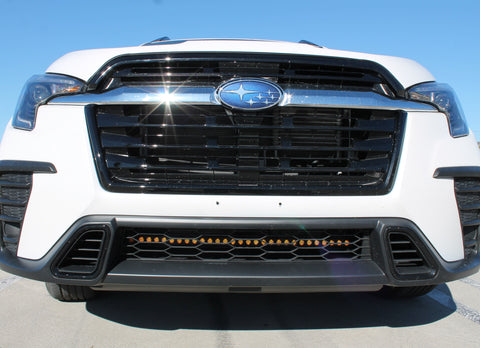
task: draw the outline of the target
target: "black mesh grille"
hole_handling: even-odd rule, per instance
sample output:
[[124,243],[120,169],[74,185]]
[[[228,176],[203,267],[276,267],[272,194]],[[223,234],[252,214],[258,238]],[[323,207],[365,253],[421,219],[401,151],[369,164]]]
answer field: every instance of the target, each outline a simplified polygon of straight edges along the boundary
[[238,77],[249,77],[266,78],[277,83],[284,88],[312,88],[374,91],[389,95],[394,95],[394,91],[401,88],[385,69],[375,63],[356,60],[333,58],[321,58],[301,56],[283,55],[270,56],[266,55],[218,54],[213,55],[197,54],[188,55],[150,56],[122,57],[112,63],[99,73],[92,88],[99,90],[105,90],[125,86],[185,85],[194,86],[218,86],[221,82]]
[[97,163],[105,188],[116,191],[138,191],[213,192],[275,194],[347,194],[361,190],[361,194],[381,194],[387,192],[398,154],[403,126],[403,116],[400,112],[351,109],[330,109],[283,107],[257,113],[233,113],[220,106],[161,106],[156,108],[140,105],[98,106],[90,115],[90,130],[97,153]]
[[311,230],[307,231],[291,230],[280,230],[272,232],[271,230],[252,229],[196,229],[162,228],[156,229],[140,228],[132,229],[126,228],[121,230],[124,242],[124,259],[156,260],[228,261],[314,261],[371,259],[369,238],[371,230]]
[[462,227],[465,252],[466,259],[472,257],[478,254],[480,246],[480,234],[479,230],[480,224],[480,178],[455,178],[455,189]]
[[4,173],[0,175],[0,236],[4,247],[14,254],[16,254],[17,249],[24,217],[31,191],[32,177],[32,173]]

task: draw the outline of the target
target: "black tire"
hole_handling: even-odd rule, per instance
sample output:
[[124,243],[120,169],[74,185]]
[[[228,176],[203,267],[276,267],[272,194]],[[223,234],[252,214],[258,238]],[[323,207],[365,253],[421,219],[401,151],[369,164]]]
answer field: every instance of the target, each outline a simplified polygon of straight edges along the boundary
[[95,291],[90,288],[85,286],[67,285],[58,284],[52,283],[46,283],[46,287],[49,294],[54,298],[60,301],[65,302],[77,302],[89,300],[95,296]]
[[383,296],[394,298],[412,298],[421,296],[425,295],[434,289],[437,285],[429,285],[425,286],[421,286],[401,287],[395,287],[385,286],[381,289],[379,293]]

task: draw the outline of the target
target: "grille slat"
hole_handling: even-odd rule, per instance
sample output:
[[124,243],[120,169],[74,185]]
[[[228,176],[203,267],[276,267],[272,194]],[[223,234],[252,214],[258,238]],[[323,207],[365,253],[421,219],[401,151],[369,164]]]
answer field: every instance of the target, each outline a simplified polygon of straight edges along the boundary
[[[90,262],[96,262],[98,258],[96,257],[71,257],[72,262],[73,261]],[[79,251],[83,251],[83,252],[87,251],[91,251],[92,250],[79,249]]]
[[[173,133],[176,129],[181,130],[187,129],[188,130],[210,129],[214,132],[217,131],[237,129],[238,130],[246,129],[253,130],[291,130],[289,129],[300,131],[322,131],[326,132],[331,131],[370,132],[383,132],[388,131],[392,132],[395,130],[390,128],[390,124],[386,122],[382,124],[351,127],[325,126],[315,126],[311,125],[307,126],[300,126],[292,125],[288,126],[274,125],[270,126],[254,125],[227,125],[205,124],[199,125],[193,124],[150,124],[131,122],[125,120],[100,121],[99,124],[100,127],[109,128],[114,128],[137,127],[157,129],[161,126],[164,130],[171,130]],[[120,136],[124,136],[126,135],[112,133],[112,135]],[[163,135],[165,133],[158,133]]]
[[468,211],[471,210],[480,210],[480,201],[479,203],[467,204],[461,205],[459,206],[460,210]]
[[456,185],[455,190],[458,193],[480,193],[480,186],[475,186],[457,187]]
[[[113,78],[121,79],[123,86],[128,85],[143,84],[146,82],[155,82],[164,84],[165,82],[196,81],[222,80],[229,77],[233,78],[236,74],[235,73],[229,74],[211,73],[185,72],[187,73],[166,71],[162,73],[154,72],[129,72],[116,74]],[[365,74],[360,76],[356,76],[352,74],[340,74],[337,76],[329,75],[314,71],[310,71],[303,74],[297,74],[290,77],[284,77],[287,81],[295,79],[295,82],[305,81],[308,82],[313,81],[317,82],[337,84],[346,80],[353,85],[359,85],[378,84],[383,82],[382,79]],[[278,78],[277,74],[266,75],[258,69],[250,69],[252,70],[242,72],[252,78]]]
[[[157,159],[161,162],[182,163],[190,162],[192,155],[189,155],[187,150],[184,154],[177,154],[175,160],[171,159],[165,158],[160,157],[162,153],[161,152],[145,156],[146,158],[151,157],[159,158]],[[329,161],[332,163],[337,162],[345,163],[345,159],[332,159],[332,158],[316,156],[315,158],[318,160]],[[271,160],[275,160],[279,159],[284,160],[290,160],[289,156],[278,157],[274,156],[270,156],[266,155],[263,159]],[[225,154],[215,156],[219,159],[231,159],[231,155],[227,153]],[[309,160],[313,157],[305,155],[306,156],[295,156],[296,160]],[[196,156],[199,162],[204,162],[201,160],[205,160],[209,158],[207,154],[200,156]],[[249,157],[250,155],[246,154],[241,156],[244,158],[250,158],[255,159],[258,157],[253,154]],[[115,155],[110,155],[112,160],[116,158]],[[166,152],[167,151],[161,151]]]
[[18,200],[13,200],[4,198],[0,198],[0,205],[6,205],[18,207],[26,206],[27,202],[28,204],[28,199]]
[[[319,146],[246,146],[244,145],[240,147],[244,150],[265,151],[299,151],[303,152],[308,151],[313,151],[336,152],[341,151],[346,152],[350,151],[377,152],[386,152],[393,147],[381,142],[376,142],[381,144],[381,146],[376,146],[372,141],[372,144],[362,144],[349,147]],[[117,148],[138,149],[150,149],[154,150],[160,148],[165,149],[165,153],[169,150],[185,149],[190,150],[220,150],[218,151],[227,150],[235,150],[239,148],[239,146],[231,145],[193,145],[186,143],[187,144],[169,145],[165,145],[157,144],[153,145],[143,144],[117,144],[109,146],[104,146],[105,149],[109,148],[113,149]],[[172,137],[176,140],[181,140],[181,137]],[[295,140],[300,142],[302,140],[297,137]],[[208,137],[205,137],[201,140],[207,140]]]
[[[296,174],[308,173],[313,174],[329,173],[342,171],[342,173],[356,173],[359,171],[377,171],[384,170],[386,166],[383,166],[375,163],[369,166],[363,165],[352,168],[337,167],[321,168],[287,168],[287,169],[279,167],[255,167],[255,171],[261,173],[268,172],[272,174],[278,173],[289,174],[289,173]],[[138,171],[169,171],[170,173],[177,172],[190,172],[193,174],[197,171],[203,171],[207,173],[217,170],[222,170],[226,176],[231,174],[226,172],[239,171],[249,171],[249,167],[244,166],[244,168],[240,169],[235,166],[211,166],[208,168],[198,165],[187,165],[183,166],[175,165],[154,165],[146,165]],[[107,160],[107,168],[118,170],[121,169],[135,169],[138,167],[137,163],[118,164],[118,162],[114,162],[112,163]]]
[[404,258],[401,260],[396,260],[394,261],[396,265],[401,267],[416,266],[424,261],[422,258]]
[[0,180],[0,187],[17,188],[29,188],[31,187],[31,183],[29,182],[14,182],[6,180]]
[[[146,113],[141,109],[137,109],[134,116],[124,114],[120,106],[116,108],[117,114],[111,114],[103,110],[101,114],[97,114],[97,123],[99,127],[104,128],[142,127],[151,128],[161,127],[166,129],[171,128],[183,128],[244,129],[278,129],[311,130],[324,130],[328,131],[341,130],[360,132],[366,131],[393,132],[396,128],[395,118],[373,119],[354,115],[348,115],[342,118],[348,121],[341,124],[342,116],[332,113],[331,109],[313,109],[307,108],[301,109],[301,113],[295,108],[283,108],[280,120],[278,114],[261,114],[262,121],[267,125],[259,123],[233,123],[232,118],[225,114],[224,110],[217,107],[207,108],[199,106],[188,114],[184,114],[182,109],[176,110],[174,114],[170,112],[152,113],[155,108]],[[282,121],[276,124],[272,121]],[[150,122],[143,122],[146,118]],[[128,106],[124,108],[128,112]],[[119,118],[119,112],[123,117]]]
[[[392,252],[394,254],[403,254],[408,253],[406,254],[415,253],[418,251],[415,249],[411,249],[397,250],[393,249]],[[409,242],[407,245],[410,244]]]
[[19,217],[14,217],[2,214],[1,216],[0,214],[0,220],[3,221],[7,222],[18,223],[18,224],[22,222],[23,220],[23,218]]

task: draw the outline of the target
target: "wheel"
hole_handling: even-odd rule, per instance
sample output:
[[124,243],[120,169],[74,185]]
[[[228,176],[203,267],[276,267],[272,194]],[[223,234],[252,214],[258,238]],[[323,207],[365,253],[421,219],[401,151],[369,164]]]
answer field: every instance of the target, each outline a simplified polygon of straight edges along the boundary
[[46,283],[46,287],[49,294],[54,298],[60,301],[67,302],[74,302],[85,301],[94,297],[96,292],[90,288],[85,286],[67,285],[58,284],[52,283]]
[[428,293],[434,289],[437,285],[428,285],[426,286],[421,286],[401,287],[397,287],[385,286],[378,292],[384,296],[394,298],[410,298],[422,296]]

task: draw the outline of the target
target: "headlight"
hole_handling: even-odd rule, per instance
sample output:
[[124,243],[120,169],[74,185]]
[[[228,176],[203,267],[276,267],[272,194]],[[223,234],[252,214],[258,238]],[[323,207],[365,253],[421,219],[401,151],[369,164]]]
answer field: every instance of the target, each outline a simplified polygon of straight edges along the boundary
[[441,112],[445,113],[448,118],[451,136],[456,137],[464,136],[469,134],[469,129],[464,114],[454,90],[447,84],[432,82],[426,83],[415,86],[408,90],[408,95],[410,99],[427,102],[435,105]]
[[36,110],[39,105],[43,104],[52,97],[59,95],[76,93],[81,92],[84,86],[83,82],[69,77],[60,75],[47,74],[45,75],[35,75],[28,80],[23,89],[20,96],[12,123],[14,127],[27,130],[31,130],[35,127]]

